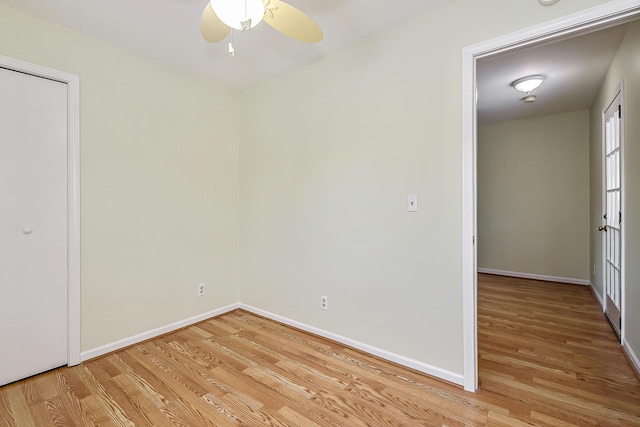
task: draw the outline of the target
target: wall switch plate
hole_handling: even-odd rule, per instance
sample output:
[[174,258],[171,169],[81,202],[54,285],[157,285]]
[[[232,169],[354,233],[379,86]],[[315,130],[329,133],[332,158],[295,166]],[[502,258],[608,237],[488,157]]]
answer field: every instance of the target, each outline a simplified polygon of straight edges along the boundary
[[199,284],[198,283],[197,290],[197,295],[200,296],[204,296],[206,292],[205,284],[203,283]]
[[320,305],[321,309],[326,310],[328,310],[328,297],[323,295],[321,297],[321,301]]
[[409,195],[408,198],[408,212],[416,212],[418,211],[418,207],[417,202],[418,202],[417,197],[417,195]]

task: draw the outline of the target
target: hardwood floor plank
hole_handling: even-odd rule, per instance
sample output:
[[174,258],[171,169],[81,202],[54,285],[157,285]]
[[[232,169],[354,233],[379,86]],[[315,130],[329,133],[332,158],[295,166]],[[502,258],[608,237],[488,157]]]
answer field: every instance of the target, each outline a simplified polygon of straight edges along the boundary
[[130,427],[135,426],[135,423],[128,417],[126,413],[108,393],[105,388],[105,384],[100,382],[94,375],[90,367],[93,365],[93,369],[96,370],[97,363],[91,362],[84,365],[80,365],[81,378],[83,382],[91,392],[93,398],[94,396],[96,406],[103,409],[106,414],[115,425],[123,427]]
[[302,416],[299,412],[295,411],[290,408],[286,406],[282,408],[277,412],[289,423],[286,425],[292,425],[310,427],[322,427],[322,426]]
[[[129,367],[122,373],[127,373],[130,368],[135,374],[128,374],[134,384],[137,384],[139,389],[149,396],[148,398],[152,401],[159,407],[163,407],[169,404],[172,398],[177,396],[171,387],[161,379],[160,373],[155,371],[153,366],[149,366],[145,365],[146,361],[136,348],[133,347],[117,353],[117,357]],[[137,359],[132,354],[143,359],[142,363]]]
[[29,405],[44,402],[54,398],[57,394],[57,390],[55,382],[51,381],[52,374],[54,375],[52,371],[48,371],[39,375],[30,377],[26,379],[21,383],[24,391],[25,397]]
[[71,369],[66,368],[56,370],[57,376],[57,384],[62,407],[66,409],[69,413],[68,418],[75,421],[76,425],[83,426],[97,426],[97,421],[93,415],[83,403],[84,399],[90,396],[90,392],[86,388],[77,375],[73,374]]
[[126,357],[125,354],[114,354],[112,358],[112,362],[129,381],[127,388],[129,392],[133,392],[134,388],[145,395],[147,400],[157,407],[160,408],[169,403],[169,400],[158,391],[145,377],[143,372],[139,372],[140,366],[133,366],[124,361],[122,356]]
[[478,342],[480,391],[476,394],[466,393],[460,387],[330,341],[241,310],[237,310],[71,368],[63,368],[0,387],[0,427],[46,426],[176,426],[180,427],[275,426],[332,427],[359,426],[489,426],[504,427],[537,426],[548,427],[640,426],[640,383],[593,296],[586,287],[479,274],[478,299]]
[[232,412],[227,409],[227,406],[222,403],[220,399],[223,396],[218,396],[210,394],[203,396],[203,400],[215,410],[219,414],[225,418],[225,422],[227,422],[231,425],[247,425],[247,423],[240,418],[236,417]]
[[292,360],[283,354],[283,358],[275,364],[280,368],[286,372],[290,372],[298,378],[302,379],[311,389],[319,389],[324,388],[344,390],[348,384],[347,382],[332,376],[318,369],[310,364],[302,363]]
[[[122,375],[112,379],[124,393],[129,402],[128,407],[132,407],[137,414],[144,420],[143,425],[157,426],[166,424],[168,420],[162,411],[162,406],[158,406],[156,401],[150,399],[148,394],[138,388],[138,384],[130,380],[126,376]],[[137,421],[135,425],[140,425]]]
[[[9,400],[9,393],[7,389],[10,385],[4,387],[5,388],[4,392],[0,393],[0,426],[12,427],[16,427],[17,423],[16,418],[13,413]],[[23,414],[21,418],[26,418],[25,425],[34,426],[33,420],[31,415],[28,410],[27,413]],[[20,398],[24,398],[23,394]]]
[[156,373],[160,371],[164,372],[163,378],[170,379],[170,384],[175,384],[200,397],[208,393],[208,389],[209,385],[206,380],[197,375],[191,370],[182,365],[168,354],[162,347],[165,343],[157,342],[136,347],[141,355],[146,359],[146,362],[154,365]]
[[2,425],[13,426],[19,427],[23,426],[28,427],[36,427],[37,425],[30,411],[29,405],[27,401],[26,396],[23,390],[21,390],[20,383],[16,383],[6,386],[6,394],[4,394],[4,398],[0,398],[0,420]]
[[49,410],[47,406],[48,401],[44,401],[32,404],[31,404],[29,409],[34,419],[36,419],[39,427],[42,426],[56,426],[50,416]]
[[223,425],[227,425],[227,418],[220,413],[212,412],[207,400],[202,398],[187,394],[186,393],[183,397],[173,400],[170,405],[174,407],[176,411],[176,414],[181,414],[185,419],[186,424],[191,426],[216,427]]
[[[384,412],[386,416],[390,416],[394,420],[400,422],[400,425],[432,425],[463,426],[468,424],[462,419],[465,418],[463,414],[457,414],[453,417],[448,416],[451,414],[443,414],[441,410],[427,407],[423,404],[419,405],[412,404],[409,400],[403,399],[395,395],[384,388],[379,389],[366,387],[362,384],[354,382],[345,389],[360,400],[367,402],[379,411]],[[388,402],[393,402],[395,405],[389,405]]]

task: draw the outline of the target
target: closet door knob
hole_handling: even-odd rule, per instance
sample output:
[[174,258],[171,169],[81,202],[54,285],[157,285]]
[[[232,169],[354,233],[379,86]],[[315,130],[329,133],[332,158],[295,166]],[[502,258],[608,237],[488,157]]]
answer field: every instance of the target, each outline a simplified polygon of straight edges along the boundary
[[24,230],[23,228],[23,233],[27,235],[31,234],[34,231],[30,228],[25,228]]

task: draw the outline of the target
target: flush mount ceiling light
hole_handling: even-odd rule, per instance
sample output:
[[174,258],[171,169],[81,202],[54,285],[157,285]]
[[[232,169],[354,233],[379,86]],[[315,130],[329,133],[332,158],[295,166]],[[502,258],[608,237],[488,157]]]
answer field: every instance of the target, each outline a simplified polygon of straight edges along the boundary
[[520,92],[529,93],[539,87],[544,81],[545,77],[541,75],[531,75],[533,76],[528,76],[517,80],[512,83],[513,87]]

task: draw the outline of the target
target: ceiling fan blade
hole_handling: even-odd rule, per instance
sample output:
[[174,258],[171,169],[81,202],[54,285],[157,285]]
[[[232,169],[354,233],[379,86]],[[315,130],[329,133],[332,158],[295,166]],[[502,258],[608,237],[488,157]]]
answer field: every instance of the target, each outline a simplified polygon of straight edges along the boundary
[[302,12],[289,4],[279,0],[270,0],[267,4],[264,17],[264,21],[278,31],[290,37],[303,42],[314,43],[320,42],[323,38],[323,32],[314,21]]
[[201,32],[204,39],[209,42],[218,42],[225,38],[230,31],[230,28],[220,20],[211,7],[210,3],[207,3],[203,11],[201,21]]

